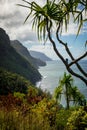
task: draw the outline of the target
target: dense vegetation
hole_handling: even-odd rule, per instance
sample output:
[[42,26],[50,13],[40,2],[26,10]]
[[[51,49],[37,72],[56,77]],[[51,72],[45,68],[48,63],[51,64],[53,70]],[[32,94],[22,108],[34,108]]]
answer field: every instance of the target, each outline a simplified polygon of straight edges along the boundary
[[[37,88],[31,85],[27,80],[22,77],[18,76],[20,75],[13,74],[1,68],[0,73],[0,90],[1,88],[0,95],[0,130],[86,130],[87,128],[87,109],[86,102],[80,104],[78,100],[80,96],[80,101],[82,102],[84,98],[78,90],[77,87],[71,86],[72,77],[69,75],[64,74],[64,75],[63,79],[61,79],[58,86],[55,91],[55,95],[53,98],[48,92],[44,92],[39,88]],[[82,11],[78,11],[78,14],[76,18],[80,24],[79,30],[84,21],[83,22],[82,16],[82,12],[87,9],[87,2],[84,0],[69,0],[69,3],[64,0],[59,1],[60,5],[55,4],[55,0],[52,3],[48,0],[47,1],[47,5],[42,8],[34,2],[32,3],[28,3],[27,1],[23,0],[24,1],[31,5],[30,10],[31,8],[31,12],[30,14],[32,14],[32,10],[36,11],[34,16],[34,23],[38,23],[40,28],[39,32],[40,30],[40,35],[43,34],[44,39],[45,37],[44,30],[45,32],[47,28],[49,38],[52,42],[54,49],[61,59],[61,56],[56,49],[55,44],[52,40],[51,37],[50,30],[54,21],[52,23],[52,20],[57,20],[57,22],[56,22],[58,26],[57,30],[59,34],[59,30],[60,26],[65,20],[65,23],[66,27],[69,21],[69,14],[72,13],[74,17],[75,15],[75,11],[77,11],[78,4],[80,4],[84,7]],[[27,70],[22,67],[28,68],[27,61],[21,61],[24,59],[17,55],[17,53],[9,46],[8,45],[9,38],[6,34],[4,38],[6,42],[3,42],[3,38],[0,34],[1,39],[0,40],[0,62],[1,60],[0,65],[7,68],[10,70],[14,68],[14,70],[19,69],[22,71],[27,73]],[[66,95],[65,96],[67,104],[66,108],[63,108],[62,104],[61,106],[59,100],[59,99],[62,93]],[[57,34],[57,38],[63,46],[64,45],[66,49],[69,52],[67,44],[61,42]],[[62,59],[66,66],[68,70],[72,72],[64,58],[62,56]],[[69,99],[74,101],[75,105],[71,106],[70,107],[69,100]],[[72,60],[71,64],[72,64],[76,63],[77,67],[80,65],[76,62],[79,61],[76,59],[74,63]],[[83,80],[87,85],[87,80],[82,77],[81,76],[81,81],[83,78]],[[24,77],[28,78],[27,76],[33,77],[30,71],[29,75],[28,75]],[[69,53],[70,56],[73,61],[74,59],[71,53]],[[18,64],[21,63],[20,67],[16,64]],[[81,17],[81,20],[79,20],[79,17]],[[39,18],[39,23],[37,19],[37,18]],[[4,56],[2,52],[6,52],[4,54]],[[41,32],[41,31],[42,29],[45,29]],[[31,15],[28,15],[27,19],[28,17]],[[12,63],[12,61],[16,61]],[[37,73],[33,73],[33,75],[35,74]],[[84,20],[87,21],[87,19]],[[82,59],[81,56],[80,59]],[[84,75],[86,75],[85,72]],[[62,8],[59,7],[64,7]],[[42,18],[41,16],[42,13]],[[16,57],[13,56],[15,55]],[[8,65],[10,64],[11,66]]]
[[[46,91],[42,91],[41,88],[37,88],[32,85],[29,81],[19,75],[9,72],[1,68],[0,69],[0,130],[28,130],[26,129],[33,130],[85,130],[86,127],[87,129],[87,109],[86,104],[83,106],[82,106],[78,104],[68,108],[67,109],[62,106],[56,99],[58,99],[59,98],[55,96],[51,97],[53,96],[48,92]],[[66,75],[66,77],[65,78],[70,77],[71,79],[70,75]],[[58,95],[58,91],[54,91],[57,93]],[[61,81],[63,80],[64,81],[64,77]]]
[[63,95],[64,95],[66,104],[66,108],[69,109],[70,108],[70,104],[74,104],[76,106],[77,105],[81,105],[82,106],[86,105],[86,101],[85,97],[80,91],[77,86],[74,86],[73,79],[71,75],[69,73],[68,76],[65,72],[64,75],[62,79],[60,79],[58,87],[56,87],[54,95],[56,99],[56,102],[60,101],[62,96]]
[[39,58],[37,59],[31,56],[29,52],[26,47],[25,47],[17,40],[13,40],[15,41],[11,41],[11,44],[14,49],[22,56],[30,62],[35,68],[39,68],[39,66],[44,66],[47,64],[42,60],[44,59],[40,60]]
[[37,69],[32,66],[28,61],[18,54],[15,50],[10,44],[10,40],[8,36],[4,30],[0,28],[0,67],[2,67],[12,72],[17,73],[25,77],[29,80],[34,84],[37,83],[35,82],[41,79],[41,76]]
[[10,93],[18,92],[23,93],[27,93],[28,87],[29,85],[30,87],[31,83],[21,76],[17,74],[9,72],[1,68],[0,69],[0,95],[8,95]]

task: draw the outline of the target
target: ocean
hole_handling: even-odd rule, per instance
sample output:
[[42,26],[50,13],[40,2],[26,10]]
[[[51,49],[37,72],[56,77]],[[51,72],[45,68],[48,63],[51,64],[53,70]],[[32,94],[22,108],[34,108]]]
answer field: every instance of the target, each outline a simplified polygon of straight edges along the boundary
[[[40,87],[44,90],[46,90],[50,92],[51,93],[53,93],[55,88],[57,87],[59,83],[59,79],[63,77],[65,71],[68,75],[68,73],[64,65],[61,61],[47,61],[46,64],[48,65],[39,68],[39,72],[40,72],[42,76],[42,80],[35,85],[38,87]],[[74,85],[78,87],[81,92],[85,95],[85,96],[87,100],[87,86],[79,79],[75,77],[73,77],[74,81]],[[80,64],[84,67],[83,68],[87,73],[87,60],[83,61],[82,60]],[[75,72],[79,72],[78,71],[74,65],[73,68],[75,71]]]

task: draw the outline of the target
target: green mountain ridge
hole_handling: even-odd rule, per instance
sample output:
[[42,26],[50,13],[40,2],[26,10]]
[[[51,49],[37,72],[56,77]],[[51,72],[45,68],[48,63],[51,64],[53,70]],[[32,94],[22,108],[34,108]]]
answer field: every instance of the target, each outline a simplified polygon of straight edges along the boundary
[[29,61],[27,62],[30,62],[35,68],[39,68],[39,66],[44,66],[47,64],[45,62],[39,59],[37,59],[31,56],[29,52],[26,47],[23,46],[22,43],[21,43],[17,40],[13,40],[15,41],[11,41],[11,46],[22,56],[27,60]]
[[30,80],[34,85],[37,81],[41,80],[41,75],[36,68],[32,67],[34,66],[32,65],[24,58],[16,52],[14,48],[10,45],[10,41],[9,37],[6,33],[1,27],[0,29],[0,67],[2,67],[9,71],[11,71],[11,72],[19,74],[23,76],[27,79]]
[[30,51],[31,56],[32,56],[39,59],[44,61],[44,62],[48,61],[52,61],[53,60],[44,54],[45,53],[34,51]]

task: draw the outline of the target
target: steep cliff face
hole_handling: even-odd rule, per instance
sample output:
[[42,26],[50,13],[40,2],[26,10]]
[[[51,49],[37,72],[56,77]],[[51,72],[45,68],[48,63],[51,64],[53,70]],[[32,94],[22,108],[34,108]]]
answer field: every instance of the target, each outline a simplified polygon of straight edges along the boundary
[[27,60],[36,68],[38,68],[40,66],[44,66],[47,64],[45,62],[40,60],[41,59],[37,59],[31,56],[29,52],[26,47],[23,46],[22,43],[21,43],[17,40],[13,40],[15,41],[11,41],[11,44],[14,49],[22,56]]
[[0,30],[0,67],[2,67],[12,72],[17,73],[23,76],[29,80],[34,84],[41,79],[41,76],[37,69],[32,65],[23,57],[19,54],[17,52],[11,45],[9,37],[6,33],[1,27]]

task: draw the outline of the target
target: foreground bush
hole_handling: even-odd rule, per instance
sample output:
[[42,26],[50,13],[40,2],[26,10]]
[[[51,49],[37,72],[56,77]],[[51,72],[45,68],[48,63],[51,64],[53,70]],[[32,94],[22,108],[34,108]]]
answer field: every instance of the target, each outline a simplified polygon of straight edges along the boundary
[[[31,94],[32,95],[30,99],[31,101],[29,102],[27,98],[28,97],[23,94],[19,93],[14,93],[14,97],[12,94],[10,94],[6,96],[0,96],[0,130],[85,130],[85,129],[87,126],[87,109],[85,105],[85,107],[77,108],[72,108],[68,110],[63,108],[53,100],[51,99],[45,98],[47,97],[42,98],[36,102],[36,96]],[[32,100],[33,98],[33,103],[31,102]]]
[[56,126],[57,130],[68,130],[67,123],[69,116],[70,118],[71,112],[74,110],[61,109],[61,110],[57,112],[56,117]]
[[77,110],[73,111],[68,120],[67,125],[69,129],[70,130],[86,130],[87,128],[87,106],[79,108],[79,110]]
[[[10,98],[12,98],[12,102],[11,99],[10,100],[10,101],[7,98],[7,102],[8,104],[8,100],[9,102],[8,107],[7,106],[7,105],[5,106],[4,102],[5,104],[6,102],[5,97],[2,97],[3,99],[2,103],[0,100],[0,102],[2,105],[2,107],[0,107],[0,130],[55,130],[55,123],[56,111],[55,102],[50,100],[49,102],[47,98],[46,100],[45,98],[41,101],[37,103],[39,104],[33,104],[33,105],[26,103],[21,102],[20,106],[16,100],[17,98],[14,97],[14,101],[15,100],[14,102],[12,97],[11,96],[13,95],[9,95],[8,98]],[[6,107],[8,108],[6,110]]]
[[5,70],[0,68],[0,95],[9,95],[7,94],[16,92],[25,93],[26,95],[29,85],[30,87],[31,83],[23,77],[17,74],[9,72]]
[[42,117],[38,117],[38,116],[32,113],[31,112],[26,115],[21,115],[23,114],[15,110],[13,111],[8,112],[8,113],[4,111],[0,111],[0,130],[55,130],[55,128],[51,127],[49,124],[48,120],[45,118],[45,120],[42,119]]

